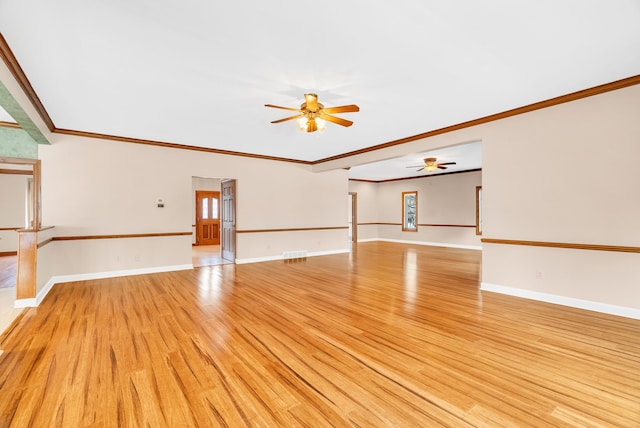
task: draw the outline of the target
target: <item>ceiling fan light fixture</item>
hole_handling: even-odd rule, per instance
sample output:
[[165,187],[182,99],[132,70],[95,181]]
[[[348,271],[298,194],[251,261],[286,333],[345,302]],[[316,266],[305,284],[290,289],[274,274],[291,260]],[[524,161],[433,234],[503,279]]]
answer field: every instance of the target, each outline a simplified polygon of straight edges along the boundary
[[425,170],[429,172],[436,170],[438,167],[437,163],[436,165],[437,158],[425,158],[424,160],[425,164],[424,169]]
[[406,168],[413,168],[420,167],[416,172],[424,171],[428,172],[432,172],[439,168],[444,170],[448,169],[447,165],[456,165],[456,162],[451,161],[449,162],[444,162],[438,163],[437,158],[433,157],[425,158],[423,160],[424,165],[419,166],[409,166]]
[[327,121],[346,127],[351,126],[354,122],[334,116],[334,114],[341,113],[358,112],[359,108],[356,104],[325,108],[323,104],[319,103],[317,99],[317,94],[309,94],[304,94],[305,100],[299,108],[286,107],[269,104],[264,105],[268,107],[297,112],[296,115],[277,120],[271,121],[271,123],[279,123],[290,120],[296,119],[299,129],[309,133],[318,131],[323,132],[326,128]]
[[307,115],[296,120],[300,131],[305,132],[313,132],[317,131],[321,133],[326,130],[326,121],[319,118],[315,118],[310,115]]
[[296,120],[298,127],[302,132],[306,132],[308,124],[308,119],[305,115],[305,117],[301,117]]
[[322,133],[323,132],[326,130],[326,121],[320,118],[316,118],[315,120],[317,127],[318,132]]

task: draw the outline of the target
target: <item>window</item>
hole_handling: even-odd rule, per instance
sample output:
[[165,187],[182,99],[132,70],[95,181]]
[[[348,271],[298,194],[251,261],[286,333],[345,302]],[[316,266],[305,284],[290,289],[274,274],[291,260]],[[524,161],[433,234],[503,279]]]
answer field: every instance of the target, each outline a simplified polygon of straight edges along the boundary
[[218,205],[218,199],[214,197],[215,198],[211,198],[211,218],[215,220],[218,219],[219,210]]
[[417,213],[417,191],[413,191],[409,192],[402,192],[402,206],[403,218],[402,231],[417,231],[418,220]]
[[482,235],[482,186],[476,186],[476,235]]
[[209,207],[208,202],[209,204],[209,199],[207,198],[203,198],[202,201],[202,219],[209,219]]

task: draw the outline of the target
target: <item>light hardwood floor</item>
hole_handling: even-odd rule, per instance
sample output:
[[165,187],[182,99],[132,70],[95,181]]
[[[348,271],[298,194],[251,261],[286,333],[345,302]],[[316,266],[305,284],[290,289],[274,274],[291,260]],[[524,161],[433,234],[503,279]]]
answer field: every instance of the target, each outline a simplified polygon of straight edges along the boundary
[[194,267],[215,266],[223,264],[233,263],[233,262],[222,258],[220,245],[204,245],[200,246],[192,246],[192,263]]
[[352,253],[309,258],[296,263],[274,262],[209,267],[182,271],[56,285],[38,309],[27,309],[0,340],[0,426],[72,427],[135,426],[250,426],[273,427],[377,426],[640,427],[640,321],[616,317],[479,291],[480,252],[474,251],[374,242],[355,245]]

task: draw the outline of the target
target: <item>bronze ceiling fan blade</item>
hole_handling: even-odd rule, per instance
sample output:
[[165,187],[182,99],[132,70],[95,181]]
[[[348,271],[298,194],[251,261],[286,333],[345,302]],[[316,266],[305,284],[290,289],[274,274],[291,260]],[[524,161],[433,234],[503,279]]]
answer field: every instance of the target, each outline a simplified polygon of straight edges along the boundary
[[280,123],[286,121],[296,119],[305,117],[305,115],[304,114],[301,114],[297,115],[281,119],[277,120],[271,121],[272,124]]
[[302,112],[302,110],[295,108],[286,107],[269,104],[265,104],[265,107],[269,107],[274,108],[286,110],[300,112]]
[[328,114],[342,113],[351,112],[358,112],[360,108],[356,105],[350,105],[340,106],[324,108],[323,111]]
[[448,169],[448,167],[440,165],[439,164],[437,168],[439,169],[443,169],[444,170]]
[[437,164],[439,165],[454,165],[457,163],[455,162],[446,162],[442,163]]
[[347,127],[351,126],[354,122],[347,120],[333,116],[326,114],[323,109],[323,111],[320,111],[318,115],[321,119]]
[[313,112],[317,111],[319,108],[318,98],[316,94],[305,94],[304,97],[305,97],[306,109],[307,109]]
[[423,167],[419,169],[415,172],[419,172],[425,169],[425,167]]

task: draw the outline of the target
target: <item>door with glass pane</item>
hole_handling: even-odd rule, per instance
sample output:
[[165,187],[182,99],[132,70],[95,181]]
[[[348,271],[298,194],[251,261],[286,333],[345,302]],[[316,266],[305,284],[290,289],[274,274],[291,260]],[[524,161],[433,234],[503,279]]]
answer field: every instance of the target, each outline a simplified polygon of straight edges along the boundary
[[196,245],[220,245],[220,192],[212,191],[196,191]]

